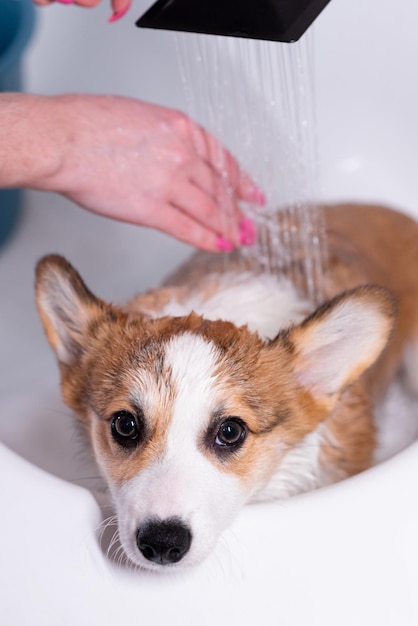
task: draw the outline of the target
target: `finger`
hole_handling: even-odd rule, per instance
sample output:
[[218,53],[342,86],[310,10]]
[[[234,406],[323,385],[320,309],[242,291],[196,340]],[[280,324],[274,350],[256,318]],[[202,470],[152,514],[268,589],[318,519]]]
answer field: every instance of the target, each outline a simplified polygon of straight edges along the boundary
[[235,158],[226,148],[224,151],[224,160],[227,178],[234,192],[238,198],[244,201],[262,206],[266,203],[266,198],[264,193],[247,173],[243,170],[238,162]]
[[33,0],[33,2],[39,6],[44,6],[52,4],[64,4],[68,5],[73,4],[85,7],[86,8],[92,8],[98,5],[101,0]]
[[[173,205],[169,205],[154,214],[154,219],[150,220],[146,225],[149,227],[156,228],[177,239],[187,244],[206,251],[212,252],[229,251],[233,250],[234,245],[209,229],[205,227]],[[164,210],[163,220],[161,214]]]
[[[239,226],[244,216],[238,204],[234,195],[226,184],[224,178],[220,176],[217,171],[201,160],[194,167],[190,175],[190,181],[206,195],[210,199],[210,204],[215,210],[215,216],[217,220],[221,225],[221,232],[228,236],[236,238]],[[196,204],[190,208],[195,211],[199,204]],[[206,220],[206,215],[203,213],[203,219]]]
[[[93,8],[99,4],[101,0],[73,0],[73,3],[77,5],[81,6],[85,8]],[[68,0],[64,0],[65,3]],[[62,0],[56,0],[59,1],[64,1]]]
[[111,0],[111,6],[113,12],[108,21],[110,23],[117,21],[125,15],[129,9],[131,4],[131,0]]
[[265,202],[265,196],[252,179],[240,166],[238,162],[229,150],[224,147],[220,142],[203,128],[196,125],[193,129],[193,141],[196,152],[203,159],[223,177],[225,181],[239,198],[245,201],[263,205]]
[[208,144],[208,148],[209,162],[222,176],[239,199],[251,203],[264,205],[265,201],[265,197],[263,192],[258,187],[251,177],[244,171],[230,151],[223,147],[213,138],[209,135]]
[[240,235],[239,231],[240,215],[240,211],[233,199],[229,194],[225,193],[224,199],[224,204],[220,205],[213,197],[191,181],[187,181],[173,190],[171,197],[171,203],[178,208],[181,212],[197,222],[202,226],[217,235],[221,235],[236,245],[239,245]]

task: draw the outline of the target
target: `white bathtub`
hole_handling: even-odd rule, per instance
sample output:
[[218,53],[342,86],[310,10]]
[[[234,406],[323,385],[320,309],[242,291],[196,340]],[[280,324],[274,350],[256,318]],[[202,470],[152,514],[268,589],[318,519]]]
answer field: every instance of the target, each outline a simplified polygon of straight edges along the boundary
[[[1,400],[0,445],[0,624],[7,626],[114,626],[122,624],[198,626],[210,625],[357,626],[412,626],[418,624],[418,446],[416,442],[387,462],[341,484],[282,503],[247,507],[223,537],[214,553],[201,567],[176,575],[158,576],[115,568],[101,551],[95,530],[103,517],[88,488],[94,483],[80,455],[71,417],[59,398],[57,369],[34,310],[32,288],[34,262],[44,253],[57,250],[75,263],[93,289],[102,297],[117,300],[157,283],[166,271],[189,252],[186,247],[164,236],[89,216],[61,198],[29,192],[25,218],[14,241],[0,253],[0,394]],[[413,0],[360,0],[333,0],[315,24],[317,80],[323,198],[384,201],[418,216],[418,121],[418,86],[416,78],[418,4]],[[171,34],[135,30],[132,23],[151,2],[140,0],[123,22],[107,26],[108,4],[90,12],[61,5],[41,10],[38,32],[27,59],[28,88],[41,92],[85,91],[121,93],[180,107],[184,105]]]

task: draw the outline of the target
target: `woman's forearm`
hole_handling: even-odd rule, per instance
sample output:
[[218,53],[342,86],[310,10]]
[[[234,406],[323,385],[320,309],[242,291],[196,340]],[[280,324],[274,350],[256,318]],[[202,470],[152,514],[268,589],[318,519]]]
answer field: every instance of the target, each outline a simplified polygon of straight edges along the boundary
[[47,181],[59,167],[60,159],[60,144],[62,140],[63,126],[59,119],[59,109],[56,105],[54,97],[47,97],[16,93],[0,93],[0,187],[27,187],[37,189],[41,189],[47,186]]

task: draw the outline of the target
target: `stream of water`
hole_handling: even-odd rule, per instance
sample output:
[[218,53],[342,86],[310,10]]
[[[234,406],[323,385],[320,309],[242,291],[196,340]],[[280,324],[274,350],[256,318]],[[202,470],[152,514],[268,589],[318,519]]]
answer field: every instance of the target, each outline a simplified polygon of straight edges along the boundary
[[[321,279],[326,261],[326,251],[323,212],[316,202],[319,195],[319,166],[315,105],[313,28],[298,42],[291,44],[227,37],[180,33],[175,34],[176,43],[189,114],[206,127],[229,148],[266,194],[267,202],[265,206],[245,205],[243,210],[258,224],[258,245],[246,249],[245,254],[263,271],[284,273],[296,281],[314,302],[321,301]],[[224,219],[228,221],[228,213],[225,208]]]

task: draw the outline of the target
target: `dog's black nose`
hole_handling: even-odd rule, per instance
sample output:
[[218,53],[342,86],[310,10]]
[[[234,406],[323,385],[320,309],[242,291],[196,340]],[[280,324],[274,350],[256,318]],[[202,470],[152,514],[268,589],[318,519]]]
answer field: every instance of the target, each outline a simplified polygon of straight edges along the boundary
[[175,563],[181,560],[190,548],[192,537],[190,530],[179,518],[174,517],[164,520],[157,518],[149,520],[140,526],[137,532],[137,544],[140,551],[147,560],[164,565]]

